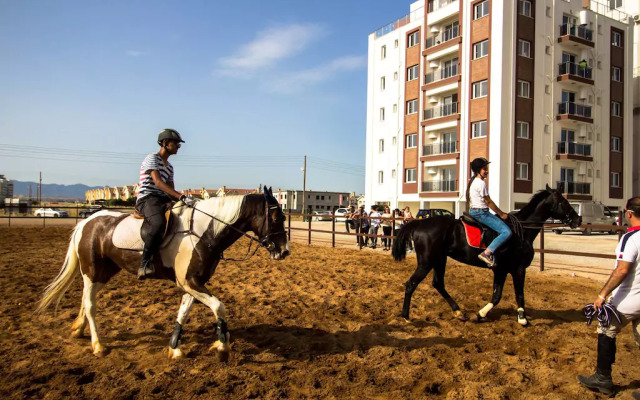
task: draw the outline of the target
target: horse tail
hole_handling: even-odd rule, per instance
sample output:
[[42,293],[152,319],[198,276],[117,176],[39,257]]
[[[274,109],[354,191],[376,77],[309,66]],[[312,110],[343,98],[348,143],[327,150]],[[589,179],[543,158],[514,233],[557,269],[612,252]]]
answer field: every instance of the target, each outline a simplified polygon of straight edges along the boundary
[[416,220],[412,220],[407,224],[402,227],[398,232],[393,244],[392,253],[393,258],[397,261],[402,261],[406,256],[406,244],[408,240],[411,240],[411,235],[418,225],[420,221]]
[[54,315],[57,312],[58,306],[64,294],[72,284],[74,279],[79,272],[79,260],[77,250],[77,242],[76,238],[80,233],[85,221],[82,221],[74,228],[63,266],[57,276],[45,289],[42,297],[34,313],[41,314],[53,303],[55,303]]

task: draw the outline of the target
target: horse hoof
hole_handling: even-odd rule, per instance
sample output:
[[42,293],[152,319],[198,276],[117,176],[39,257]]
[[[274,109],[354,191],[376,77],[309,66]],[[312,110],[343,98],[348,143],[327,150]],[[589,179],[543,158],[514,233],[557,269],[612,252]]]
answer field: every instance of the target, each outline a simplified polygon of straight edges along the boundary
[[523,327],[526,328],[530,326],[529,321],[527,319],[521,320],[523,319],[518,319],[518,323]]
[[79,338],[83,337],[83,329],[76,329],[71,331],[71,336],[74,338]]
[[481,323],[486,321],[487,320],[486,317],[482,317],[479,313],[476,313],[476,319],[473,321],[476,323]]
[[226,362],[229,360],[230,352],[230,348],[228,344],[228,340],[227,338],[227,343],[223,343],[217,340],[214,343],[211,347],[210,350],[215,351],[218,361],[222,362]]
[[458,310],[454,312],[454,317],[463,322],[467,322],[469,319],[467,315],[463,312],[459,310]]
[[97,343],[92,346],[93,348],[93,353],[95,356],[100,358],[105,356],[107,352],[106,348],[101,345],[100,343]]
[[184,353],[178,348],[172,349],[174,348],[169,348],[168,351],[168,355],[169,359],[171,359],[175,360],[180,359],[184,357]]
[[217,360],[220,362],[227,363],[229,359],[230,355],[230,352],[228,351],[218,351],[217,354]]

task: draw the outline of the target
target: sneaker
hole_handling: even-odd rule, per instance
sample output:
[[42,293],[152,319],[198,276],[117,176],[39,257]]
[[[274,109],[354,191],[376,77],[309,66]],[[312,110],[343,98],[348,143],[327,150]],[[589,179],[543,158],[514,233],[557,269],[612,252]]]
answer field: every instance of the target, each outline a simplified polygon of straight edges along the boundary
[[478,258],[484,262],[491,268],[493,268],[495,264],[493,255],[488,255],[483,252],[478,255]]

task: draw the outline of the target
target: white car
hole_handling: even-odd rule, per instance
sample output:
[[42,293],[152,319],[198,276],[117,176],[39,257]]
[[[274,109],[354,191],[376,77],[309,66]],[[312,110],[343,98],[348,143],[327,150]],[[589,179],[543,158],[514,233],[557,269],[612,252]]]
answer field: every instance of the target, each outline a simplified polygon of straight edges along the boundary
[[313,211],[313,220],[316,221],[329,221],[333,218],[329,217],[333,214],[329,211]]
[[35,210],[34,215],[38,217],[67,217],[69,216],[67,212],[62,210],[51,208],[40,208],[40,209]]
[[[339,208],[335,210],[334,214],[337,218],[336,218],[336,222],[343,222],[348,219],[343,215],[350,213],[350,210],[347,208]],[[340,218],[337,217],[342,217]]]

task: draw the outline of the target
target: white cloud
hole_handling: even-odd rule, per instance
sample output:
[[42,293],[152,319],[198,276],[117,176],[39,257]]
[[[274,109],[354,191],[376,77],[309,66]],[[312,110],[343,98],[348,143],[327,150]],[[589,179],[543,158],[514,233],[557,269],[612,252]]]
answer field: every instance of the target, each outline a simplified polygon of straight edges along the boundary
[[234,55],[222,58],[218,60],[220,67],[216,72],[231,76],[244,76],[258,69],[272,66],[279,60],[290,57],[302,51],[312,42],[325,34],[325,29],[318,25],[312,24],[296,24],[283,27],[273,28],[261,33],[251,42],[241,47]]
[[358,69],[366,65],[366,61],[364,56],[346,56],[334,60],[329,63],[313,68],[292,73],[288,75],[275,79],[269,81],[268,87],[271,91],[283,93],[295,93],[329,79],[339,73],[344,71],[348,71]]
[[132,50],[128,50],[127,49],[126,54],[133,57],[137,57],[145,54],[146,53],[142,51]]

